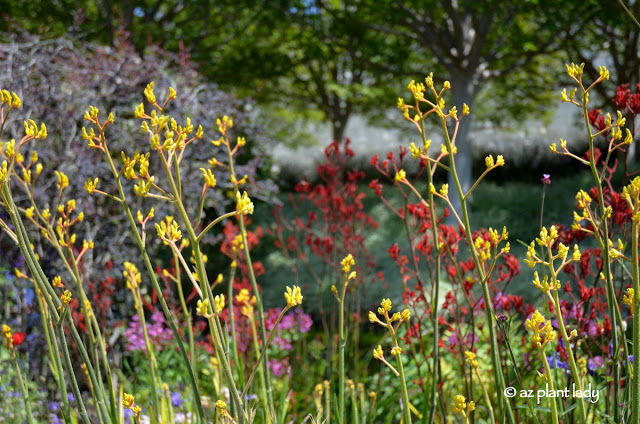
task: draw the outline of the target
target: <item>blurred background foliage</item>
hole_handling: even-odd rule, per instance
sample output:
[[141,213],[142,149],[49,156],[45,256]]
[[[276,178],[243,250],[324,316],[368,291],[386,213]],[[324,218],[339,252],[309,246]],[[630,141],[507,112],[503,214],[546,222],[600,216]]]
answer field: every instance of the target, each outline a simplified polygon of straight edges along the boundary
[[[612,81],[597,86],[599,106],[610,110],[616,86],[627,82],[633,89],[640,80],[640,29],[618,1],[572,0],[524,0],[509,2],[501,0],[85,0],[0,0],[0,88],[18,92],[25,105],[3,136],[19,138],[23,116],[47,123],[50,137],[36,148],[46,168],[34,196],[41,206],[51,202],[55,192],[54,169],[69,173],[73,193],[86,217],[78,237],[96,240],[97,249],[87,254],[81,267],[105,326],[116,329],[110,343],[123,350],[123,322],[131,315],[132,303],[122,280],[121,263],[138,258],[137,248],[128,240],[127,225],[110,199],[88,196],[82,189],[83,181],[108,174],[80,137],[84,112],[90,104],[116,115],[116,124],[110,129],[112,152],[119,158],[121,150],[130,155],[145,142],[132,111],[143,99],[143,88],[153,80],[159,97],[172,85],[179,95],[170,111],[179,121],[188,117],[204,127],[206,138],[216,138],[214,120],[226,114],[234,118],[234,136],[245,136],[247,141],[236,173],[249,176],[248,192],[256,204],[251,226],[260,242],[251,252],[264,273],[259,277],[266,308],[280,306],[285,285],[300,284],[306,295],[304,310],[327,328],[333,303],[326,288],[335,282],[329,261],[307,252],[314,247],[300,242],[305,254],[288,256],[278,249],[272,209],[282,205],[282,225],[297,231],[298,217],[323,219],[337,210],[333,201],[356,205],[355,212],[367,211],[379,228],[361,226],[360,252],[368,258],[360,261],[363,281],[375,281],[353,296],[353,323],[359,309],[366,310],[384,294],[400,301],[401,275],[388,250],[394,242],[407,253],[404,224],[368,187],[369,180],[381,177],[369,164],[370,152],[348,161],[331,184],[318,178],[310,183],[332,207],[318,206],[295,190],[299,175],[284,177],[286,164],[273,163],[272,152],[283,145],[294,147],[313,142],[316,123],[330,127],[330,138],[343,142],[353,117],[364,117],[377,127],[394,125],[388,114],[411,79],[420,81],[433,70],[438,87],[447,79],[453,86],[451,105],[469,104],[473,113],[458,131],[460,175],[469,184],[476,161],[468,139],[472,123],[501,128],[533,118],[548,121],[559,100],[558,92],[567,82],[561,68],[567,62],[585,62],[586,81],[598,78],[598,65],[608,65]],[[527,243],[535,238],[540,223],[541,173],[551,173],[553,184],[546,189],[544,224],[571,224],[576,189],[590,189],[589,174],[558,160],[550,164],[534,154],[494,172],[478,187],[471,200],[474,226],[500,228],[507,223],[515,256],[523,258],[525,249],[517,240]],[[23,262],[6,238],[0,241],[0,303],[5,321],[27,333],[29,354],[43,349],[42,335],[32,329],[37,323],[31,282],[13,277],[12,270]],[[196,209],[202,183],[200,170],[213,157],[223,163],[227,160],[207,142],[191,146],[184,174],[186,204]],[[228,175],[216,167],[217,188],[209,191],[204,213],[213,218],[234,207]],[[230,260],[219,252],[224,235],[210,233],[207,268],[211,275],[228,271]],[[524,266],[511,284],[510,292],[533,299],[530,270]],[[320,359],[336,351],[319,346],[318,338],[299,356]],[[60,273],[52,252],[38,251],[50,276]],[[387,183],[384,191],[390,204],[401,205],[405,200]],[[379,337],[367,327],[362,336],[363,353]],[[326,371],[304,368],[302,388]],[[317,237],[334,235],[342,223],[331,222]],[[158,250],[154,259],[159,267],[167,267],[166,251]],[[350,182],[345,176],[356,167],[367,174]],[[640,1],[628,0],[631,14],[640,17]],[[322,272],[317,286],[306,265]],[[44,363],[33,363],[32,375],[42,374]],[[146,211],[154,204],[137,199],[136,206]],[[161,218],[167,213],[156,204],[156,217]],[[547,150],[550,140],[544,139],[539,151]],[[330,191],[350,183],[350,190]],[[154,307],[149,289],[144,298]],[[438,184],[445,183],[443,175],[436,174]],[[384,379],[379,387],[394,387]],[[331,360],[316,362],[330,366]]]
[[[131,118],[145,85],[153,79],[160,89],[175,85],[180,95],[176,111],[208,129],[221,114],[230,114],[239,125],[236,135],[245,135],[250,144],[241,162],[252,183],[251,196],[272,203],[282,203],[296,181],[277,180],[269,154],[276,144],[295,146],[314,138],[305,122],[329,124],[333,140],[344,140],[347,123],[355,116],[365,116],[378,125],[410,79],[420,80],[432,70],[439,85],[446,79],[452,82],[452,104],[470,104],[474,120],[500,125],[509,120],[523,121],[529,117],[549,119],[554,92],[567,81],[557,78],[559,63],[585,61],[585,70],[595,80],[600,63],[609,66],[612,82],[602,86],[600,103],[605,106],[619,83],[640,83],[639,29],[619,2],[530,0],[516,2],[461,0],[457,1],[317,0],[85,0],[30,1],[0,0],[0,87],[21,92],[28,113],[50,125],[50,143],[38,151],[52,170],[59,168],[76,175],[78,186],[90,176],[105,171],[81,165],[91,160],[79,139],[83,111],[90,103],[123,118]],[[82,205],[95,227],[85,226],[89,237],[100,232],[111,252],[92,268],[96,273],[110,259],[117,263],[131,257],[118,222],[98,220],[110,207],[84,195]],[[509,169],[495,178],[497,198],[506,200],[500,210],[506,215],[523,216],[501,185],[517,181],[537,191],[538,170]],[[472,121],[465,119],[458,135],[461,176],[468,184],[473,176],[473,157],[468,137]],[[496,204],[478,193],[472,202],[480,223],[492,223]],[[199,169],[211,156],[210,149],[195,149],[190,174],[194,196],[199,192]],[[124,126],[115,133],[119,150],[131,151],[138,136],[137,128]],[[208,202],[208,213],[219,213],[228,206],[228,189],[223,182]],[[393,217],[380,211],[376,217],[383,228],[392,230]],[[257,223],[269,226],[269,207],[256,212]],[[387,246],[377,238],[369,242],[385,258]],[[288,272],[272,264],[275,273],[268,280],[283,278]],[[627,4],[633,14],[640,17],[640,1]],[[220,269],[226,264],[215,262],[221,255],[211,254],[211,268]],[[260,254],[273,255],[268,235]],[[559,164],[556,171],[570,175],[574,170]],[[512,189],[515,198],[526,188]],[[45,187],[39,195],[46,202]],[[523,226],[537,220],[523,219]],[[515,231],[527,235],[526,227]]]

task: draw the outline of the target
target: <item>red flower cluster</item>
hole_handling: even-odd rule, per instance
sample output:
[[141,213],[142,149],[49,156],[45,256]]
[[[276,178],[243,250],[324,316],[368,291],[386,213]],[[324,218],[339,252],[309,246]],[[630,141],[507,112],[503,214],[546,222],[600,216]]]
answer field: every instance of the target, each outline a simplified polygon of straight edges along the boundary
[[[350,140],[346,139],[344,144],[334,141],[325,150],[325,161],[316,167],[320,182],[314,183],[304,180],[295,185],[296,195],[290,195],[288,209],[292,209],[296,212],[294,217],[289,218],[281,206],[276,207],[273,212],[276,224],[274,232],[277,246],[291,262],[294,272],[297,272],[296,259],[306,264],[312,256],[319,259],[340,274],[342,272],[340,262],[347,254],[351,254],[356,258],[357,283],[363,283],[367,277],[371,282],[382,277],[378,274],[371,274],[370,270],[376,266],[374,257],[369,254],[365,242],[372,229],[378,229],[378,224],[365,210],[364,203],[365,193],[361,191],[361,183],[365,176],[363,172],[348,169],[350,160],[355,154],[350,148]],[[313,275],[319,285],[323,285],[323,279],[318,275]],[[303,207],[309,211],[302,212]]]
[[612,100],[615,106],[624,112],[636,115],[640,114],[640,83],[636,84],[636,93],[631,93],[630,86],[627,82],[627,84],[623,84],[617,87],[616,94]]

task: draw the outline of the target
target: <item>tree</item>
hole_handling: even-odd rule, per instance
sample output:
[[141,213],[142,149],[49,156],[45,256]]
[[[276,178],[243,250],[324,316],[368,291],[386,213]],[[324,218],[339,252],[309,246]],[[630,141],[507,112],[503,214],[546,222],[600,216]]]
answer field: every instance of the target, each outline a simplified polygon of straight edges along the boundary
[[[589,24],[589,31],[585,32],[584,36],[564,39],[562,45],[567,55],[577,63],[585,63],[584,73],[594,80],[599,76],[598,66],[606,64],[610,72],[611,78],[615,86],[626,83],[632,86],[640,82],[640,26],[634,19],[640,18],[640,2],[630,2],[626,12],[627,6],[606,4],[592,0],[587,3],[593,12]],[[612,96],[611,85],[599,84],[594,87],[603,100],[608,101]]]
[[[331,125],[333,140],[343,140],[348,119],[355,113],[364,113],[394,97],[392,83],[401,71],[408,53],[405,46],[396,38],[374,31],[356,15],[352,13],[350,2],[340,2],[320,0],[285,0],[271,2],[270,5],[280,13],[281,20],[277,29],[269,28],[275,48],[285,50],[288,63],[283,63],[278,72],[268,75],[261,71],[268,63],[258,64],[257,71],[265,77],[256,83],[262,90],[256,95],[262,100],[283,105],[294,110],[312,108],[319,111]],[[246,55],[244,46],[238,46],[229,52],[231,58]]]
[[[613,6],[595,1],[589,1],[590,6],[595,12],[590,22],[590,30],[583,37],[564,40],[563,47],[569,57],[578,63],[585,63],[584,72],[594,81],[599,75],[598,67],[605,64],[610,72],[610,78],[613,84],[599,84],[594,87],[599,96],[602,107],[606,104],[611,105],[610,101],[615,94],[615,87],[625,84],[629,84],[631,91],[636,91],[636,86],[640,81],[640,24],[637,20],[640,16],[640,2],[630,2],[628,8],[624,3]],[[626,173],[627,160],[640,159],[640,151],[635,143],[625,150],[621,149],[619,153]],[[623,110],[630,122],[632,131],[638,132],[633,113]]]
[[[427,70],[433,70],[436,76],[451,81],[452,91],[450,104],[461,110],[464,103],[471,108],[472,114],[461,121],[456,141],[458,153],[456,159],[463,192],[467,192],[472,183],[472,159],[469,136],[476,97],[490,81],[503,79],[516,73],[523,75],[539,75],[541,71],[539,58],[559,51],[561,40],[573,37],[583,28],[584,22],[581,17],[591,16],[575,3],[575,11],[571,15],[554,1],[534,0],[513,2],[464,0],[452,1],[411,1],[405,2],[362,0],[359,4],[359,10],[369,15],[372,29],[404,39],[414,53],[414,73],[424,75]],[[550,87],[527,86],[533,95]],[[453,196],[454,206],[459,209],[459,198]],[[454,183],[450,177],[450,187]]]

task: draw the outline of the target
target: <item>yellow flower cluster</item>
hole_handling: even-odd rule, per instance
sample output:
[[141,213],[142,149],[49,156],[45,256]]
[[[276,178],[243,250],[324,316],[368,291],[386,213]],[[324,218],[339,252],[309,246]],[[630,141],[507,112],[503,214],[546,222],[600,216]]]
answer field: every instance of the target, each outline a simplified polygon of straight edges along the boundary
[[302,303],[303,297],[301,293],[300,287],[294,285],[292,289],[287,286],[287,290],[284,295],[287,302],[287,307],[293,307]]
[[469,365],[474,368],[477,368],[479,364],[476,358],[476,354],[470,351],[466,351],[465,354],[466,360]]
[[[536,241],[539,246],[547,248],[550,252],[552,247],[554,246],[559,236],[556,226],[551,226],[549,230],[543,227],[537,239],[528,246],[527,256],[526,254],[525,262],[531,268],[540,263],[551,268],[553,268],[553,260],[560,258],[562,262],[558,268],[559,269],[563,268],[568,263],[572,261],[578,262],[581,257],[581,253],[577,245],[575,245],[570,259],[569,256],[570,248],[562,243],[558,243],[557,248],[558,253],[550,257],[548,261],[539,258],[535,248]],[[552,269],[553,275],[556,275],[557,270]],[[534,284],[539,285],[534,282]]]
[[626,293],[623,297],[623,304],[625,304],[629,306],[631,311],[631,314],[633,314],[635,303],[635,292],[633,288],[627,288]]
[[249,296],[249,290],[245,288],[240,290],[239,295],[236,295],[236,302],[241,305],[242,305],[241,312],[244,316],[250,317],[253,316],[253,305],[255,305],[257,301],[256,296]]
[[467,405],[465,396],[459,395],[455,395],[453,401],[454,411],[461,414],[464,417],[468,417],[470,413],[475,409],[475,403],[471,400]]
[[148,102],[153,105],[156,104],[156,98],[153,91],[154,86],[154,82],[152,80],[146,87],[144,91],[144,94]]
[[10,350],[13,346],[13,341],[12,337],[11,328],[7,325],[3,324],[2,329],[2,335],[5,340],[7,346]]
[[141,407],[135,404],[135,398],[132,394],[124,393],[123,398],[123,403],[124,407],[132,411],[136,418],[139,418],[139,415],[141,411]]
[[0,103],[3,105],[7,104],[10,110],[14,108],[21,108],[21,100],[18,95],[14,92],[10,92],[5,89],[0,91]]
[[208,169],[200,168],[203,174],[205,182],[205,188],[212,188],[216,186],[217,182],[211,170],[212,169]]
[[199,300],[198,299],[197,304],[196,312],[198,316],[208,317],[208,311],[209,299],[205,299],[203,300]]
[[141,274],[136,266],[132,263],[128,262],[124,262],[125,271],[124,269],[123,274],[127,282],[127,289],[133,290],[137,288],[141,283]]
[[382,300],[381,305],[378,309],[378,314],[382,316],[386,319],[387,323],[382,322],[378,317],[373,311],[369,311],[368,316],[371,323],[377,323],[385,327],[396,321],[405,322],[409,322],[411,315],[410,309],[406,309],[401,312],[396,312],[390,318],[387,313],[391,310],[392,306],[391,300],[387,298]]
[[498,155],[497,157],[497,161],[495,163],[492,155],[488,155],[485,159],[485,163],[488,169],[493,169],[491,168],[497,167],[504,166],[505,162],[503,157],[502,155]]
[[352,255],[348,254],[341,262],[342,268],[345,274],[349,272],[352,266],[355,266],[355,261]]
[[225,298],[224,294],[219,294],[221,295],[216,295],[214,298],[214,310],[216,314],[220,314],[223,310],[225,306]]
[[44,140],[48,135],[46,127],[44,123],[41,123],[39,130],[37,124],[32,120],[24,121],[25,134],[29,137],[32,138]]
[[253,214],[254,210],[254,205],[248,195],[246,191],[240,196],[240,192],[236,192],[236,198],[237,204],[236,209],[239,214],[244,215]]
[[533,333],[531,337],[531,341],[541,347],[543,347],[550,342],[552,342],[556,339],[557,335],[556,331],[552,327],[551,322],[546,320],[540,312],[536,310],[532,315],[531,318],[526,320],[525,324],[525,328]]
[[158,224],[154,224],[157,231],[158,237],[166,244],[174,243],[182,238],[178,223],[174,220],[172,216],[167,216],[164,221],[162,221]]
[[72,297],[71,293],[67,290],[66,289],[60,297],[61,302],[61,304],[58,308],[58,310],[62,311],[67,304],[71,301]]
[[534,278],[533,282],[534,286],[538,287],[544,294],[553,290],[558,290],[561,288],[561,284],[559,280],[555,280],[555,284],[553,281],[550,285],[549,282],[549,276],[546,274],[541,282],[537,271],[534,271]]
[[628,203],[629,207],[633,214],[632,217],[632,221],[636,223],[640,222],[640,177],[635,177],[628,185],[623,188],[622,196],[626,201]]
[[221,134],[226,134],[227,130],[233,127],[233,120],[229,118],[229,117],[225,115],[222,119],[218,118],[216,121],[216,125],[218,126],[218,129]]

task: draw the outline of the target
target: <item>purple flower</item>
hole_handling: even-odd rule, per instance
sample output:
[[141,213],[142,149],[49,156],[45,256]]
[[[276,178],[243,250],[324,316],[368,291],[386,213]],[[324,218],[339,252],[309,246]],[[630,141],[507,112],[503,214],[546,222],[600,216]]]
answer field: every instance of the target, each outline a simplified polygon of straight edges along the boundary
[[282,377],[285,373],[290,372],[290,368],[287,360],[285,359],[281,361],[274,359],[270,359],[268,365],[271,370],[273,374],[276,378]]
[[294,314],[288,313],[290,314],[285,315],[280,322],[277,328],[280,330],[288,330],[292,329],[295,324],[295,319]]
[[[165,345],[172,340],[172,333],[165,325],[165,318],[161,311],[155,311],[146,324],[147,332],[151,343],[159,350]],[[124,335],[127,341],[126,350],[131,351],[146,351],[146,347],[144,339],[144,335],[140,321],[139,315],[134,315]]]
[[542,183],[547,185],[551,184],[550,174],[543,174],[543,178],[541,179]]
[[181,406],[183,402],[181,398],[181,396],[179,392],[171,392],[170,396],[171,402],[173,407],[177,408]]
[[589,359],[588,362],[588,371],[593,372],[598,369],[602,367],[604,363],[604,360],[602,356],[596,356],[594,357]]
[[282,350],[290,350],[292,347],[291,341],[288,338],[279,336],[280,335],[276,335],[273,340],[276,345],[278,345],[279,349]]
[[568,375],[569,373],[569,367],[567,363],[559,359],[557,351],[553,354],[555,355],[547,356],[547,360],[550,367],[552,368],[563,369],[565,370],[565,374]]
[[311,328],[313,324],[313,320],[312,319],[309,315],[303,312],[303,311],[299,309],[297,310],[296,311],[296,316],[298,323],[300,332],[304,334],[308,332]]
[[[294,329],[297,323],[300,333],[308,333],[313,324],[313,321],[311,317],[300,309],[296,309],[295,311],[284,316],[276,328],[281,331]],[[282,311],[282,309],[274,308],[269,310],[265,319],[265,325],[267,330],[272,330],[277,318]]]
[[464,340],[461,340],[458,330],[454,330],[448,338],[448,342],[450,343],[451,347],[461,344],[467,346],[479,341],[478,336],[474,333],[468,333],[464,338]]

